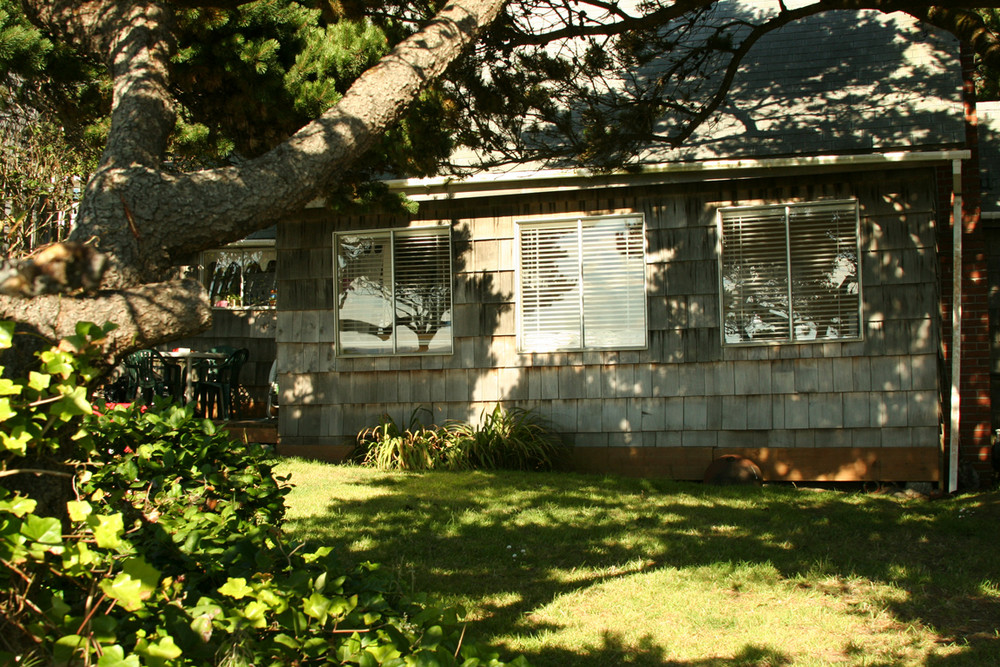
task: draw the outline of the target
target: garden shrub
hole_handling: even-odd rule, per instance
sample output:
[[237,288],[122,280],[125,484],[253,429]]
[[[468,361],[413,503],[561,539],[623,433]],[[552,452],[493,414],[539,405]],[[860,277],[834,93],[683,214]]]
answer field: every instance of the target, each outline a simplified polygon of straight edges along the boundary
[[451,420],[443,426],[424,426],[418,419],[419,410],[412,413],[407,429],[402,430],[390,416],[384,415],[377,426],[360,431],[357,440],[357,457],[363,465],[385,470],[427,470],[436,469],[459,470],[481,469],[548,470],[560,464],[565,449],[560,439],[535,412],[516,407],[508,409],[499,404],[489,413],[483,412],[477,425]]
[[364,466],[385,470],[401,470],[420,471],[448,467],[448,460],[445,453],[448,446],[443,430],[434,426],[425,426],[419,421],[419,409],[412,412],[406,429],[401,429],[389,415],[383,415],[378,425],[362,430],[357,437],[357,449],[356,456]]
[[[349,572],[336,572],[329,548],[289,543],[280,530],[288,484],[273,475],[269,453],[257,445],[233,443],[208,420],[195,418],[191,409],[162,403],[144,412],[138,408],[114,409],[87,401],[87,388],[99,375],[91,363],[107,330],[82,323],[77,336],[40,355],[38,368],[25,379],[0,381],[0,664],[79,665],[126,667],[174,665],[464,665],[504,665],[492,651],[463,641],[460,609],[436,607],[423,598],[405,596],[375,565],[364,564]],[[42,512],[31,489],[12,491],[10,481],[36,478],[71,481],[60,515]],[[10,346],[13,327],[0,323],[0,347]]]
[[446,426],[453,447],[459,452],[457,456],[471,469],[550,470],[559,463],[564,450],[561,440],[535,412],[516,407],[505,410],[499,403],[491,412],[482,414],[478,425],[472,425],[462,422],[449,422]]

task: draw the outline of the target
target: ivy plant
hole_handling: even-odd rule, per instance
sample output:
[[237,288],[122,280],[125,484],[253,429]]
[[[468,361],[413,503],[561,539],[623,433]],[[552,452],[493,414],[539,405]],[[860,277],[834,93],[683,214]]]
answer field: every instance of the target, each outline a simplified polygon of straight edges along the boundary
[[[375,666],[435,665],[471,667],[527,663],[521,658],[505,664],[493,650],[464,641],[463,610],[437,606],[424,598],[406,595],[373,563],[338,573],[329,547],[290,543],[281,531],[288,482],[272,474],[272,454],[259,445],[236,443],[188,407],[166,404],[114,408],[88,400],[89,388],[100,375],[94,363],[109,328],[86,323],[77,326],[77,335],[38,355],[38,368],[25,379],[0,379],[0,591],[0,664],[46,664],[115,667],[210,665],[342,665]],[[0,347],[10,347],[14,327],[0,323]]]

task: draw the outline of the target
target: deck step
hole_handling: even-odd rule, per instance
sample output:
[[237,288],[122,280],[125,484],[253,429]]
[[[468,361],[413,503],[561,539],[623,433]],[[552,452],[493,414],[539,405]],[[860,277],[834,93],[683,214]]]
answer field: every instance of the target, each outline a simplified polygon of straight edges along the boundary
[[273,420],[245,420],[239,421],[234,420],[221,424],[229,432],[234,442],[252,442],[275,445],[278,441],[277,422]]

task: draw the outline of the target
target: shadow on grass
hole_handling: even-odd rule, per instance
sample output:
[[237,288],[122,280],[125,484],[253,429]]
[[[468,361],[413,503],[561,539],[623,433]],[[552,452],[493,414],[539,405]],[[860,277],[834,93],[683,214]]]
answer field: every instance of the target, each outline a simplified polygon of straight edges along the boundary
[[768,647],[752,645],[746,646],[731,658],[714,657],[690,661],[678,661],[667,659],[665,650],[651,636],[645,636],[635,643],[626,642],[619,633],[605,632],[602,637],[602,644],[598,647],[593,647],[584,654],[558,649],[544,649],[529,657],[533,664],[610,666],[615,665],[643,665],[663,667],[778,667],[794,664],[792,658],[781,652]]
[[[364,500],[337,500],[308,518],[289,521],[289,532],[338,547],[347,562],[372,560],[397,569],[402,585],[449,599],[476,602],[481,619],[475,625],[477,638],[528,636],[555,630],[532,617],[533,612],[557,599],[613,579],[664,568],[689,569],[767,563],[782,578],[824,594],[848,596],[853,581],[886,584],[906,593],[874,601],[890,613],[902,632],[910,625],[931,628],[942,641],[963,647],[952,657],[929,658],[925,664],[937,667],[1000,664],[1000,595],[982,586],[1000,582],[1000,566],[996,538],[1000,517],[1000,500],[995,493],[934,502],[831,492],[800,491],[789,487],[723,488],[663,481],[592,477],[568,474],[540,475],[509,473],[361,475],[357,480],[372,492]],[[627,642],[617,633],[605,633],[601,644],[570,653],[557,648],[542,648],[525,655],[535,665],[792,665],[790,656],[753,643],[732,657],[675,663],[653,636]]]

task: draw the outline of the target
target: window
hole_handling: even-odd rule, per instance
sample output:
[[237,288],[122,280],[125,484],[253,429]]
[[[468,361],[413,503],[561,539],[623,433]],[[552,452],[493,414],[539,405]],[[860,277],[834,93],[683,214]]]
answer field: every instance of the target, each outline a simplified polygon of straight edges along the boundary
[[218,308],[273,308],[276,304],[276,254],[273,242],[244,241],[222,249],[203,253],[203,282],[210,295],[212,306]]
[[337,293],[336,319],[338,355],[448,354],[452,352],[452,280],[450,231],[448,227],[334,234],[335,282]]
[[520,298],[518,302],[519,349],[524,352],[544,352],[573,350],[642,348],[646,346],[646,321],[644,227],[643,218],[618,216],[546,222],[520,223],[518,229]]
[[861,338],[861,285],[859,273],[859,222],[857,201],[851,200],[768,206],[720,208],[722,318],[724,343],[731,344],[848,340]]

